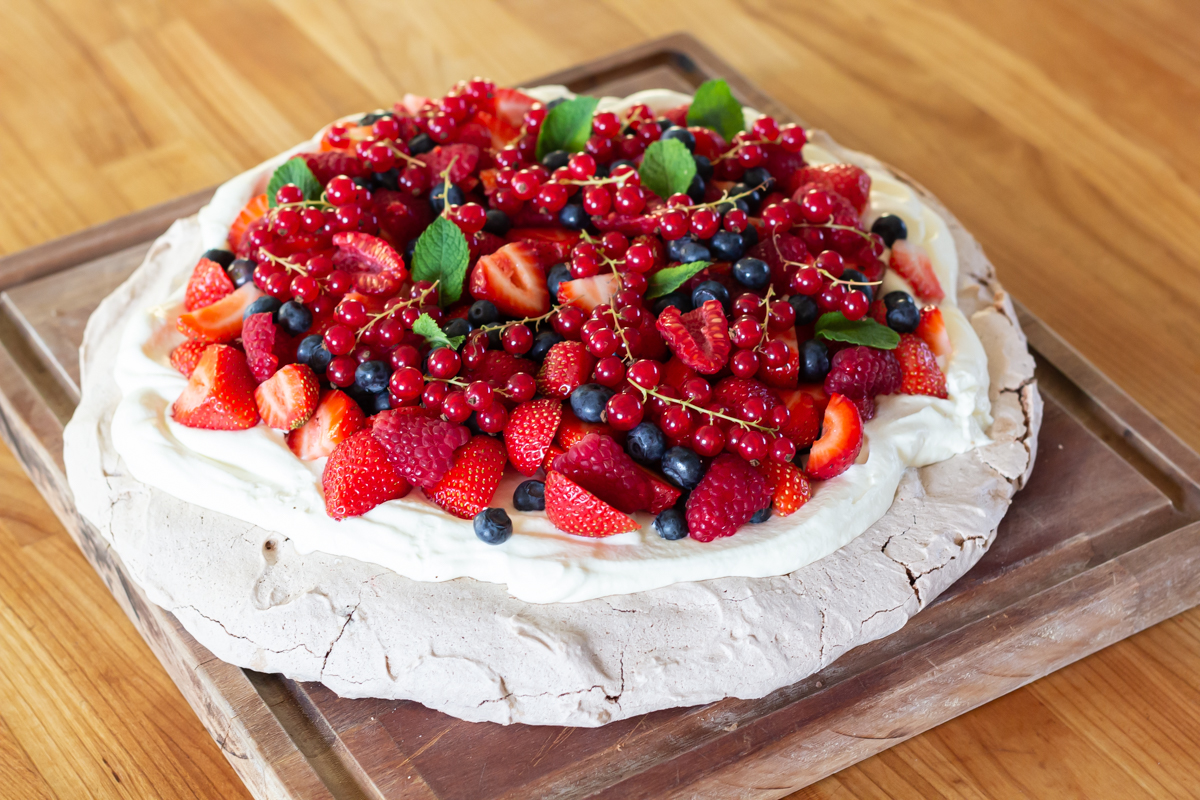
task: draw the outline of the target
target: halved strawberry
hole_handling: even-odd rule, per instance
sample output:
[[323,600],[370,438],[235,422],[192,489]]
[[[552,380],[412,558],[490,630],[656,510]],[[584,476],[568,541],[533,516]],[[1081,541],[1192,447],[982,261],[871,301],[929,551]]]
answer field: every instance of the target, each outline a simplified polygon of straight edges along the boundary
[[565,281],[559,284],[557,298],[559,304],[575,306],[589,313],[598,305],[610,302],[613,296],[619,289],[619,280],[616,274],[602,274],[589,277]]
[[544,495],[547,517],[556,528],[572,534],[598,538],[637,530],[640,526],[635,520],[615,509],[558,472],[550,471],[547,476]]
[[294,454],[302,460],[314,460],[331,455],[338,445],[365,426],[365,417],[360,406],[341,390],[334,389],[323,392],[315,411],[306,423],[287,434],[287,444]]
[[541,468],[546,474],[551,471],[554,459],[566,451],[566,449],[557,443],[552,443],[548,448],[545,458],[542,463]]
[[363,514],[385,502],[405,496],[412,488],[390,462],[386,450],[373,436],[369,430],[360,430],[337,446],[324,467],[322,482],[328,516],[338,520]]
[[539,101],[515,89],[500,87],[496,87],[494,100],[496,115],[510,124],[519,128],[523,123],[525,113],[529,111]]
[[465,519],[471,519],[490,504],[501,479],[507,459],[503,444],[498,440],[486,435],[477,435],[456,453],[454,465],[433,488],[424,491],[430,500],[452,515]]
[[236,287],[220,264],[206,258],[201,258],[194,269],[186,287],[185,298],[185,310],[192,311],[211,304],[234,292]]
[[480,125],[488,131],[491,139],[491,145],[494,149],[498,150],[514,142],[520,135],[521,128],[519,122],[515,125],[509,122],[506,118],[481,110],[469,119],[473,122]]
[[516,242],[521,241],[533,243],[539,246],[545,257],[552,263],[562,262],[568,260],[572,249],[580,240],[581,234],[577,231],[561,228],[538,228],[520,227],[511,229],[506,236],[507,242]]
[[356,289],[366,295],[390,295],[396,293],[409,274],[399,253],[383,239],[362,232],[339,232],[333,236],[333,244],[338,248],[333,259],[335,267],[351,274]]
[[569,478],[605,502],[625,513],[648,510],[653,492],[650,482],[632,459],[612,437],[590,433],[553,461],[552,470]]
[[829,396],[824,389],[823,384],[812,384],[802,383],[798,384],[797,391],[803,392],[811,397],[818,415],[823,415],[829,401]]
[[947,382],[930,347],[925,341],[915,334],[902,334],[900,342],[895,350],[895,355],[899,362],[902,375],[900,390],[904,394],[927,395],[944,399],[948,397]]
[[244,310],[262,294],[252,282],[248,282],[231,294],[212,304],[196,310],[183,312],[176,321],[176,328],[188,338],[210,342],[228,343],[238,338],[242,332]]
[[568,340],[556,343],[549,350],[537,375],[537,386],[540,395],[565,399],[577,388],[589,379],[595,364],[595,359],[581,342]]
[[768,483],[772,496],[772,507],[775,514],[781,517],[785,517],[795,512],[811,498],[811,489],[808,479],[796,465],[790,462],[778,462],[771,460],[766,460],[757,467]]
[[235,252],[240,252],[244,237],[251,224],[265,215],[269,208],[269,200],[267,195],[263,193],[252,197],[242,209],[231,225],[227,239],[229,249]]
[[860,453],[863,441],[863,430],[859,412],[852,401],[840,394],[833,394],[824,413],[822,435],[812,446],[807,464],[803,471],[813,479],[826,480],[841,474],[852,465]]
[[945,327],[945,323],[940,309],[935,306],[926,306],[921,310],[919,323],[915,332],[930,348],[935,356],[941,357],[950,355],[953,349],[951,341]]
[[278,430],[291,431],[302,426],[310,419],[318,404],[320,386],[316,376],[308,366],[300,364],[289,364],[280,369],[254,390],[254,397],[259,414],[268,426]]
[[670,350],[688,366],[703,374],[716,374],[726,365],[731,348],[727,321],[721,303],[716,300],[708,300],[700,307],[683,314],[673,306],[667,306],[659,315],[656,326]]
[[582,421],[574,414],[569,405],[565,405],[562,410],[562,417],[560,422],[556,441],[561,448],[559,452],[564,452],[581,440],[590,433],[596,433],[615,437],[613,428],[604,423],[591,423]]
[[418,158],[427,166],[427,178],[431,187],[445,180],[442,173],[449,170],[447,174],[452,184],[459,184],[474,172],[480,158],[480,148],[472,144],[459,143],[438,146]]
[[808,166],[794,172],[791,181],[793,188],[808,183],[817,184],[840,195],[848,201],[859,215],[863,213],[869,200],[871,181],[869,174],[859,167],[851,164],[828,164],[817,166]]
[[636,465],[650,482],[652,492],[648,510],[651,514],[657,514],[675,505],[681,495],[681,490],[671,485],[656,473],[642,465]]
[[509,459],[520,474],[528,477],[535,474],[545,459],[547,452],[557,433],[562,416],[562,404],[558,399],[542,398],[521,403],[510,414],[504,432],[504,440]]
[[[789,411],[789,420],[780,433],[794,442],[798,449],[809,446],[818,438],[824,408],[819,409],[811,393],[802,389],[778,390],[777,394]],[[828,400],[822,388],[823,402]]]
[[905,238],[894,242],[892,246],[889,266],[910,284],[919,299],[924,302],[937,303],[944,299],[945,295],[928,255],[921,246],[910,244]]
[[205,350],[211,343],[198,340],[187,340],[174,349],[169,356],[170,364],[186,377],[190,377]]
[[501,247],[492,254],[480,257],[471,273],[469,287],[473,298],[490,300],[502,314],[513,317],[535,317],[546,313],[550,309],[551,300],[546,284],[546,276],[534,245],[526,242],[514,242]]
[[172,415],[176,422],[188,427],[221,430],[239,430],[253,427],[260,421],[254,398],[255,382],[242,352],[227,345],[212,345],[205,350],[191,375],[187,386],[173,404]]

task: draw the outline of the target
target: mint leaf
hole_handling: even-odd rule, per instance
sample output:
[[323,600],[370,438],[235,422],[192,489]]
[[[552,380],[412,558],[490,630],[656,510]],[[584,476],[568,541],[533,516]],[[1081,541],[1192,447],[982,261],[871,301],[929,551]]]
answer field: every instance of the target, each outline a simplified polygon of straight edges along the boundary
[[733,96],[727,83],[722,78],[705,82],[698,87],[688,111],[686,120],[689,126],[699,126],[706,127],[719,133],[728,141],[732,140],[733,136],[744,130],[745,122],[743,110],[740,104]]
[[572,152],[582,151],[587,140],[591,134],[594,111],[599,99],[586,96],[579,96],[554,107],[547,113],[539,132],[536,148],[536,157],[539,163],[546,153],[557,150]]
[[702,260],[679,265],[661,270],[653,275],[650,279],[645,297],[651,299],[672,293],[678,289],[691,278],[709,266],[710,262]]
[[661,139],[650,144],[644,154],[642,163],[639,169],[642,185],[664,199],[673,194],[687,192],[696,174],[696,166],[694,158],[683,143],[675,139]]
[[817,321],[814,335],[830,340],[888,350],[896,348],[900,340],[898,333],[868,317],[853,321],[849,320],[840,312],[830,312],[822,315]]
[[439,281],[440,305],[445,306],[458,300],[461,295],[469,261],[469,246],[460,228],[454,223],[440,216],[419,236],[414,252],[412,274],[414,281]]
[[268,184],[267,191],[269,205],[272,209],[277,205],[276,194],[281,187],[289,183],[294,184],[301,189],[306,200],[319,200],[324,189],[301,156],[297,156],[290,159],[275,170]]
[[421,335],[432,348],[441,347],[448,347],[457,350],[465,340],[465,336],[448,337],[433,319],[427,313],[422,313],[415,322],[412,329],[414,333]]

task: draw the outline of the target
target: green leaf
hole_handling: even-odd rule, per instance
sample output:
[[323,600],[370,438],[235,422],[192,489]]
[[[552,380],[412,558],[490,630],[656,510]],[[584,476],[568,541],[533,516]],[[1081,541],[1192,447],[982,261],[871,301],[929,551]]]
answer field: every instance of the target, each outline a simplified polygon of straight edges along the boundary
[[827,339],[886,350],[895,349],[900,340],[898,333],[868,317],[853,321],[849,320],[840,312],[830,312],[822,315],[817,321],[814,335]]
[[275,170],[268,184],[267,193],[270,207],[276,207],[276,193],[283,186],[289,183],[294,184],[301,189],[306,200],[317,200],[321,197],[323,188],[302,157],[296,156],[286,162]]
[[689,126],[699,126],[706,127],[719,133],[728,141],[736,134],[744,130],[745,122],[742,106],[733,96],[727,83],[722,78],[705,82],[698,87],[688,111],[686,120]]
[[587,96],[579,96],[554,107],[547,113],[539,132],[536,148],[536,157],[539,163],[546,153],[557,150],[572,152],[582,151],[587,140],[591,134],[594,113],[599,99]]
[[661,139],[650,144],[644,154],[639,173],[643,185],[664,199],[675,193],[686,193],[696,175],[696,166],[694,158],[683,143],[676,139]]
[[674,292],[690,279],[701,271],[710,266],[710,262],[702,260],[679,265],[661,270],[651,277],[646,294],[647,299],[656,298]]
[[466,337],[462,336],[448,337],[433,319],[427,313],[422,313],[413,325],[413,332],[421,335],[432,348],[443,347],[449,347],[456,350],[461,346]]
[[461,295],[470,257],[468,244],[460,228],[454,223],[440,216],[419,236],[414,252],[412,273],[414,281],[439,281],[440,305],[445,306],[458,300]]

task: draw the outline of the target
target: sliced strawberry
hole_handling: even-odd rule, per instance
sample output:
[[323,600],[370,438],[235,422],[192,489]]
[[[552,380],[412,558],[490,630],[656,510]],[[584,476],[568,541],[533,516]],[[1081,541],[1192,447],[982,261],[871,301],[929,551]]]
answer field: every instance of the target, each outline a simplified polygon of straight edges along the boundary
[[650,506],[653,490],[649,480],[623,448],[611,437],[594,433],[587,435],[555,460],[552,466],[553,471],[561,473],[605,502],[625,513],[647,510]]
[[455,464],[434,487],[425,491],[430,500],[452,515],[465,519],[471,519],[490,504],[501,479],[507,459],[503,444],[498,440],[486,435],[480,435],[475,437],[455,454]]
[[823,410],[818,408],[811,393],[802,389],[793,390],[778,390],[777,394],[789,411],[789,420],[780,433],[790,439],[799,448],[809,447],[819,436]]
[[670,350],[688,366],[703,374],[716,374],[726,365],[731,348],[727,322],[721,303],[716,300],[708,300],[701,307],[683,314],[673,306],[667,306],[659,316],[656,326]]
[[903,375],[899,390],[904,394],[927,395],[944,399],[948,397],[947,382],[934,354],[928,344],[916,334],[902,334],[900,343],[894,351]]
[[212,343],[199,340],[187,340],[172,351],[169,358],[171,365],[186,377],[190,377],[205,350]]
[[506,118],[480,110],[471,118],[472,122],[481,126],[489,132],[492,148],[498,150],[503,148],[514,142],[520,135],[520,123],[515,125],[509,122]]
[[551,300],[546,284],[546,276],[534,245],[526,242],[515,242],[506,245],[489,255],[480,257],[471,273],[469,287],[473,298],[490,300],[502,314],[513,317],[537,317],[549,311]]
[[681,490],[673,486],[653,471],[643,466],[638,465],[639,470],[646,476],[650,483],[652,491],[648,511],[653,514],[657,514],[675,505],[681,495]]
[[226,345],[212,345],[205,350],[191,375],[187,386],[173,404],[172,415],[176,422],[188,427],[221,430],[238,430],[252,427],[260,421],[254,398],[255,382],[242,352]]
[[521,403],[510,414],[504,432],[504,440],[509,459],[520,474],[527,476],[533,476],[541,466],[557,433],[562,416],[562,404],[558,399],[541,398]]
[[915,332],[930,348],[935,356],[942,357],[950,355],[953,349],[951,341],[945,327],[945,323],[940,309],[935,306],[926,306],[921,311],[919,324]]
[[445,180],[442,173],[449,170],[447,174],[451,183],[457,185],[474,172],[480,158],[480,148],[472,144],[459,143],[439,146],[419,157],[426,166],[428,171],[427,177],[431,186]]
[[320,385],[314,373],[307,365],[289,363],[255,389],[254,396],[259,415],[268,426],[278,430],[291,431],[304,425],[311,417],[317,406],[320,392]]
[[771,496],[766,480],[749,462],[737,455],[724,453],[716,457],[688,499],[686,507],[687,526],[691,538],[703,542],[732,535],[758,511],[770,504]]
[[537,376],[538,392],[544,396],[565,399],[577,388],[589,379],[595,364],[595,359],[581,342],[568,340],[556,343],[548,351]]
[[769,386],[780,389],[792,389],[797,385],[799,369],[799,346],[795,328],[790,326],[783,331],[771,334],[770,338],[782,341],[787,346],[787,359],[782,365],[768,365],[765,359],[760,359],[761,363],[757,375],[762,380]]
[[937,303],[944,299],[945,295],[928,255],[921,246],[910,244],[907,240],[899,239],[892,245],[889,267],[908,282],[920,300],[930,303]]
[[250,315],[244,319],[242,330],[243,347],[252,373],[257,381],[261,383],[269,379],[279,367],[281,360],[276,351],[276,344],[280,333],[274,323],[270,311]]
[[557,443],[552,443],[548,448],[545,458],[541,465],[543,472],[550,473],[554,459],[566,451],[566,449]]
[[572,248],[580,241],[581,235],[578,231],[574,231],[562,228],[522,228],[512,228],[506,235],[507,242],[528,242],[540,245],[544,253],[544,258],[549,259],[550,263],[562,262],[569,259]]
[[230,250],[240,253],[245,235],[252,223],[264,217],[269,209],[269,201],[268,196],[264,193],[255,196],[245,205],[231,226],[227,239]]
[[805,504],[811,498],[811,489],[808,479],[796,465],[790,462],[779,462],[768,460],[760,464],[758,468],[766,480],[772,495],[772,507],[775,514],[781,517],[789,516]]
[[182,313],[177,320],[176,327],[187,338],[211,342],[228,343],[238,338],[242,330],[244,310],[262,294],[251,281],[231,294],[212,304],[196,310]]
[[614,429],[604,423],[591,423],[580,420],[567,404],[563,408],[556,441],[560,448],[560,452],[564,452],[577,443],[590,433],[602,434],[608,436],[614,436]]
[[470,431],[465,427],[426,413],[415,413],[402,408],[383,411],[370,420],[373,434],[384,446],[397,469],[409,482],[427,489],[435,486],[454,466],[457,452],[471,440]]
[[287,434],[287,444],[294,454],[302,460],[314,460],[331,455],[338,445],[365,426],[365,417],[360,406],[341,390],[333,389],[324,392],[321,396],[315,412],[305,424]]
[[813,444],[804,470],[812,479],[825,480],[841,474],[852,465],[861,451],[863,440],[862,422],[858,410],[851,400],[839,394],[833,394],[824,413],[821,437]]
[[559,473],[550,471],[545,482],[545,501],[547,517],[555,527],[568,533],[597,538],[638,530],[640,526],[634,519],[618,511]]
[[518,129],[523,123],[525,113],[532,109],[537,100],[515,89],[500,87],[496,87],[494,100],[496,115]]
[[794,173],[791,180],[794,185],[793,189],[807,183],[815,184],[839,194],[853,206],[857,214],[861,215],[867,206],[871,184],[871,178],[863,169],[851,164],[827,164],[825,165],[804,167]]
[[205,258],[201,258],[194,269],[186,287],[185,298],[185,310],[192,311],[211,304],[234,292],[236,287],[220,264]]
[[393,295],[410,275],[399,253],[383,239],[360,232],[341,232],[334,235],[333,244],[338,248],[333,260],[336,268],[343,270],[351,275],[356,289],[366,295]]
[[565,281],[559,284],[557,298],[559,304],[574,306],[590,313],[597,305],[609,303],[619,288],[619,280],[616,274],[602,274],[589,277]]
[[324,467],[322,482],[328,516],[338,520],[364,514],[382,503],[405,496],[412,488],[389,461],[386,449],[373,437],[369,430],[360,430],[337,446]]
[[809,395],[812,399],[818,415],[823,415],[829,401],[829,395],[826,393],[822,384],[798,384],[797,390]]

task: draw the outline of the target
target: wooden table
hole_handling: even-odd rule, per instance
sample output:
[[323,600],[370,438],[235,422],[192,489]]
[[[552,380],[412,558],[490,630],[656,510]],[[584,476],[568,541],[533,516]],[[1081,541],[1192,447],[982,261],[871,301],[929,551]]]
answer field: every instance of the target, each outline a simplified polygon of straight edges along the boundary
[[[1088,2],[930,3],[797,4],[764,20],[732,4],[693,2],[685,5],[524,3],[424,4],[412,7],[257,2],[95,5],[65,0],[46,6],[13,0],[0,43],[0,252],[9,252],[216,182],[298,140],[330,117],[385,103],[406,91],[435,92],[474,72],[510,83],[683,27],[689,29],[770,93],[843,141],[876,154],[918,177],[949,204],[983,242],[1012,292],[1189,442],[1200,447],[1199,376],[1200,204],[1195,143],[1197,13],[1144,0],[1101,9]],[[0,716],[0,795],[16,797],[246,797],[223,757],[7,451],[0,461]],[[1188,794],[1198,782],[1200,613],[1191,611],[811,787],[795,797],[1086,795],[1132,797]],[[266,30],[271,38],[250,48],[250,33]]]

